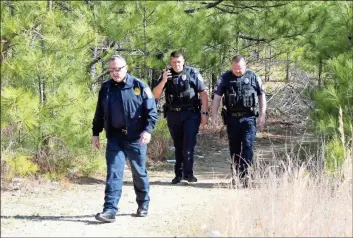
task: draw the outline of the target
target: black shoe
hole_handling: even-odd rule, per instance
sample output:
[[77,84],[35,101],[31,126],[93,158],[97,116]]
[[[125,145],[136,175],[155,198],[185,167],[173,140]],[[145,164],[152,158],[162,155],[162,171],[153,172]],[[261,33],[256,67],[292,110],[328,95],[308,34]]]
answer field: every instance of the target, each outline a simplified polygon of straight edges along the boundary
[[115,215],[113,213],[106,211],[105,212],[99,213],[96,214],[95,219],[102,222],[108,223],[115,222]]
[[191,183],[197,182],[197,178],[193,175],[189,175],[191,176],[183,177],[183,180],[186,180]]
[[188,181],[189,182],[194,183],[192,182],[197,182],[198,181],[196,177],[193,175],[191,176],[189,176]]
[[181,177],[175,177],[172,181],[171,183],[174,184],[180,183],[181,181]]
[[139,207],[137,210],[136,216],[141,217],[146,217],[148,214],[148,208],[146,207]]

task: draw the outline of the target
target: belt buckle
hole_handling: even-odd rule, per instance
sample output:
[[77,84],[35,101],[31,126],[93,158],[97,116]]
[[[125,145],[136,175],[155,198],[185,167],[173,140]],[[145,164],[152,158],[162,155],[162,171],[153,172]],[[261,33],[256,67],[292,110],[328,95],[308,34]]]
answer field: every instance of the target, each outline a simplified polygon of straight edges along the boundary
[[127,130],[125,129],[123,129],[121,130],[124,135],[127,135]]
[[175,108],[175,112],[176,110],[177,112],[181,111],[181,108]]

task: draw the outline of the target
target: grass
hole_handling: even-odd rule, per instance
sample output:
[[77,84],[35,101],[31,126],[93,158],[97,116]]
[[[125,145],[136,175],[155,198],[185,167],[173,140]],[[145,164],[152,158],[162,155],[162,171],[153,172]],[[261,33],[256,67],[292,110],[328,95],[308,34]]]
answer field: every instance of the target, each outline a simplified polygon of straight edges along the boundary
[[352,158],[348,155],[341,169],[334,174],[315,168],[318,163],[313,161],[309,164],[298,166],[296,162],[297,158],[288,158],[281,163],[281,173],[263,168],[259,168],[251,171],[253,179],[248,189],[236,189],[230,190],[221,207],[216,205],[213,230],[213,236],[231,237],[270,236],[277,236],[284,237],[288,236],[313,237],[352,237]]

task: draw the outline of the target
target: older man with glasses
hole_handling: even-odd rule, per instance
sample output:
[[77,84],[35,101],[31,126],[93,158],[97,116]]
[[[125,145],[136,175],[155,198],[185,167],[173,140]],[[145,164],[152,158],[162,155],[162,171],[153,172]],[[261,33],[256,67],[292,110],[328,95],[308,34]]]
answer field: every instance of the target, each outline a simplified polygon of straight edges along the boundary
[[109,71],[111,79],[104,83],[99,92],[98,100],[95,115],[93,121],[93,131],[92,144],[94,148],[100,149],[99,134],[104,128],[106,133],[107,141],[106,154],[107,172],[103,212],[96,215],[96,219],[103,222],[114,222],[116,214],[118,211],[118,205],[122,192],[123,176],[126,157],[129,159],[133,176],[133,181],[138,207],[136,215],[142,217],[147,216],[149,203],[150,199],[149,194],[149,182],[146,167],[146,150],[151,138],[151,133],[157,120],[157,111],[154,97],[149,87],[142,81],[127,73],[128,67],[124,58],[119,55],[113,55],[109,61]]

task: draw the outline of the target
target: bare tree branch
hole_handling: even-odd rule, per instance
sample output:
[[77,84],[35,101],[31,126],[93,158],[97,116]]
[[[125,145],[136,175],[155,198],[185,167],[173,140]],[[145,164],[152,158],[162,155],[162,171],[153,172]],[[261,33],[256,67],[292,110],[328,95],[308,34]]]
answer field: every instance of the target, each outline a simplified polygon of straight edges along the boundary
[[146,18],[146,20],[154,13],[157,8],[158,7],[154,8]]
[[184,12],[189,14],[192,13],[193,13],[199,10],[212,8],[216,6],[222,2],[224,0],[219,0],[215,2],[209,3],[205,6],[197,8],[189,9],[184,10]]
[[242,33],[239,33],[238,36],[239,38],[253,41],[261,41],[265,42],[268,40],[264,38],[263,38],[248,36]]
[[217,7],[214,7],[222,12],[228,13],[231,14],[239,14],[240,12],[231,11],[226,9],[215,6]]
[[285,3],[272,5],[270,6],[263,6],[259,5],[247,6],[243,4],[239,3],[245,8],[253,8],[251,9],[258,8],[263,8],[261,9],[271,8],[284,6],[289,4],[291,2],[287,2]]

